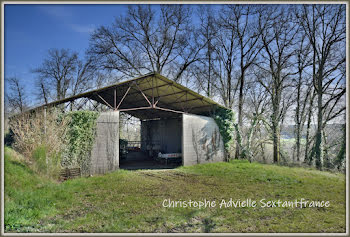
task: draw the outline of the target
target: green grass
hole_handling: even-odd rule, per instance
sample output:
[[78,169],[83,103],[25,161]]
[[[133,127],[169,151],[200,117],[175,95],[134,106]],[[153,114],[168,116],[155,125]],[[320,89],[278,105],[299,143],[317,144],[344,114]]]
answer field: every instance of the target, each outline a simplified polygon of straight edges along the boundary
[[[37,175],[20,160],[13,158],[17,155],[7,147],[5,153],[5,232],[12,232],[345,232],[345,175],[300,168],[294,168],[237,161],[230,163],[221,163],[205,164],[179,168],[174,170],[132,171],[121,170],[101,176],[75,179],[60,183],[48,180]],[[303,198],[310,200],[330,200],[331,206],[327,208],[222,208],[182,208],[162,208],[162,201],[169,198],[173,200],[192,200],[201,201],[206,198],[219,204],[222,199],[244,200],[248,198],[259,200],[263,198],[273,200],[293,200]]]

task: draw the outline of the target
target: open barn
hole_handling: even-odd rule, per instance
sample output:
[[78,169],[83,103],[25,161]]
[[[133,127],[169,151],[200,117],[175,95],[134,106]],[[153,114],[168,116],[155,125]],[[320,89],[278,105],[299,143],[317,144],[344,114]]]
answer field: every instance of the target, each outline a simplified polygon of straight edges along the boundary
[[[64,103],[67,108],[70,104],[81,108],[89,101],[94,101],[104,105],[108,110],[100,113],[96,123],[96,137],[91,154],[91,174],[104,173],[121,168],[133,169],[152,168],[170,168],[182,165],[186,166],[202,163],[224,161],[224,144],[217,125],[215,121],[211,116],[220,105],[213,101],[157,73],[152,73],[140,77],[57,101],[47,104],[41,107],[57,106]],[[120,113],[127,113],[140,120],[140,141],[127,141],[128,152],[126,156],[120,153],[119,131]]]

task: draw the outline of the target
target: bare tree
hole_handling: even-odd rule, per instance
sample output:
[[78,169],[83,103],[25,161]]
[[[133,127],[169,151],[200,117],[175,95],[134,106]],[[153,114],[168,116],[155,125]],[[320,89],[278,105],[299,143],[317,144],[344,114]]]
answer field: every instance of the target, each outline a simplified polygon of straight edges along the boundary
[[[265,152],[265,146],[271,139],[266,135],[270,133],[268,124],[265,117],[269,108],[269,99],[266,91],[264,87],[256,80],[248,83],[247,86],[249,88],[246,93],[246,106],[249,107],[249,113],[245,113],[249,123],[242,128],[246,128],[247,132],[246,131],[247,136],[245,144],[240,144],[241,151],[244,151],[242,155],[248,156],[248,159],[255,160],[259,159],[260,156],[264,162],[266,161]],[[255,67],[253,70],[257,79],[262,76],[259,71],[259,68]],[[242,129],[243,132],[246,129]]]
[[33,70],[33,73],[38,74],[37,87],[39,92],[38,96],[44,99],[45,104],[49,102],[49,99],[58,100],[65,98],[65,97],[77,94],[91,88],[93,84],[94,74],[96,70],[92,63],[92,59],[89,59],[84,62],[78,58],[78,53],[65,49],[57,50],[59,49],[50,49],[41,66]]
[[41,66],[33,70],[41,79],[43,84],[49,89],[54,91],[53,99],[58,100],[65,98],[74,73],[76,68],[78,57],[76,53],[72,53],[68,50],[64,49],[59,50],[57,49],[50,49],[48,54]]
[[255,65],[268,73],[268,78],[260,79],[259,82],[267,91],[271,100],[271,105],[272,109],[271,114],[271,125],[273,144],[273,158],[275,163],[280,163],[280,125],[287,108],[291,105],[283,99],[285,89],[290,86],[287,81],[290,76],[294,74],[291,61],[294,54],[295,37],[297,33],[297,26],[293,23],[291,14],[288,8],[274,7],[267,9],[260,9],[259,16],[259,28],[261,31],[261,38],[263,45],[263,50],[260,55],[261,57],[261,61]]
[[[296,56],[297,73],[296,77],[294,81],[296,89],[296,104],[294,116],[295,126],[294,130],[295,138],[295,143],[296,161],[299,162],[301,154],[301,140],[302,134],[306,120],[307,116],[307,107],[310,96],[312,96],[312,84],[310,79],[311,75],[306,70],[311,66],[312,58],[310,57],[311,49],[311,45],[307,42],[305,34],[301,32],[297,48]],[[312,111],[311,107],[308,108]],[[293,160],[294,162],[294,155]]]
[[95,31],[91,38],[91,43],[89,53],[103,69],[115,70],[126,76],[132,76],[141,75],[150,72],[159,72],[179,82],[182,75],[188,68],[192,64],[198,60],[197,57],[201,49],[194,42],[193,28],[191,24],[191,7],[182,5],[161,5],[159,11],[156,11],[152,5],[139,5],[137,6],[129,6],[127,14],[115,19],[115,22],[109,27],[102,26]]
[[37,98],[40,103],[43,102],[46,104],[50,103],[49,102],[50,95],[50,91],[48,87],[50,86],[44,81],[46,80],[42,77],[39,77],[36,81],[36,87],[38,90],[37,89],[35,93],[37,97]]
[[323,144],[322,133],[326,122],[342,114],[345,109],[345,105],[338,108],[338,103],[342,98],[345,93],[345,79],[344,75],[345,59],[345,53],[340,49],[344,49],[346,33],[345,12],[345,5],[304,5],[301,12],[298,16],[300,20],[300,23],[304,30],[313,49],[313,83],[317,96],[317,127],[314,148],[311,157],[315,156],[316,168],[323,169],[323,159],[322,148]]
[[[250,67],[259,53],[262,48],[259,40],[259,35],[261,31],[256,27],[257,23],[255,19],[256,19],[256,7],[253,5],[229,5],[223,9],[223,14],[226,15],[226,27],[230,28],[235,32],[236,38],[236,44],[237,50],[235,50],[235,54],[238,56],[236,61],[239,66],[237,71],[238,75],[238,81],[236,85],[235,91],[238,90],[238,130],[240,131],[243,126],[243,115],[244,93],[245,86],[246,80],[246,72]],[[236,158],[239,158],[240,154],[240,147],[237,143],[236,150]]]
[[5,78],[5,85],[7,89],[6,92],[6,96],[5,96],[7,107],[7,111],[10,112],[14,113],[18,112],[22,113],[28,106],[26,93],[23,85],[19,78],[15,77]]
[[200,5],[198,8],[198,15],[200,22],[198,32],[198,36],[196,39],[196,43],[200,45],[197,47],[203,48],[202,52],[199,55],[199,60],[195,63],[193,67],[192,74],[196,80],[195,81],[199,89],[204,92],[206,96],[210,97],[214,96],[214,90],[215,76],[213,71],[215,56],[214,48],[216,47],[215,43],[215,39],[217,30],[217,20],[215,16],[217,12],[213,9],[211,5]]
[[217,87],[220,92],[220,94],[225,106],[232,109],[234,102],[234,86],[237,79],[235,76],[235,70],[234,72],[236,56],[235,52],[236,46],[236,34],[235,30],[232,26],[232,23],[228,17],[227,11],[225,10],[227,6],[225,4],[220,10],[217,27],[218,27],[218,32],[216,38],[216,43],[215,52],[216,56],[215,61],[216,61],[214,69],[215,76],[218,78],[219,84]]
[[88,58],[85,62],[78,60],[76,66],[76,70],[75,75],[73,78],[72,76],[70,94],[75,95],[83,92],[88,89],[91,89],[93,85],[93,81],[96,74],[96,69],[93,63],[92,59]]

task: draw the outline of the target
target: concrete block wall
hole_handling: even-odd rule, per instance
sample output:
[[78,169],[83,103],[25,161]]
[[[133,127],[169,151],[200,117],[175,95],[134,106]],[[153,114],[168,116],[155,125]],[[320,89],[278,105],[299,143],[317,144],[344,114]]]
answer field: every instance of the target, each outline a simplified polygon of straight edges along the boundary
[[213,118],[209,117],[189,114],[183,114],[183,119],[182,140],[183,146],[182,150],[183,158],[183,165],[185,166],[197,164],[215,162],[224,161],[224,145],[223,140],[220,134],[218,126]]
[[165,153],[181,153],[182,147],[182,121],[181,117],[177,118],[154,120],[147,120],[141,122],[141,145],[142,143],[141,149],[146,152],[146,142],[150,142],[154,144],[159,144],[162,152]]
[[96,130],[96,136],[94,144],[92,149],[91,156],[91,174],[103,174],[108,172],[113,171],[119,168],[119,111],[110,111],[106,112],[102,112],[97,119]]

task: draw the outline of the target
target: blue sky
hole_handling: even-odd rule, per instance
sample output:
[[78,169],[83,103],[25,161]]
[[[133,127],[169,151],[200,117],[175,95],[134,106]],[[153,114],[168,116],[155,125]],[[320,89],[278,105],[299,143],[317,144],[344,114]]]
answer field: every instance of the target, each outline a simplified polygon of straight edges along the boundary
[[109,25],[113,22],[115,17],[126,12],[127,5],[54,5],[5,4],[5,26],[4,30],[5,36],[5,77],[10,77],[15,76],[21,79],[26,85],[27,94],[32,98],[34,87],[35,75],[30,71],[39,66],[42,62],[50,48],[67,48],[78,52],[82,58],[89,43],[90,33],[96,28],[102,25]]

